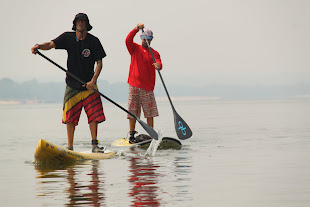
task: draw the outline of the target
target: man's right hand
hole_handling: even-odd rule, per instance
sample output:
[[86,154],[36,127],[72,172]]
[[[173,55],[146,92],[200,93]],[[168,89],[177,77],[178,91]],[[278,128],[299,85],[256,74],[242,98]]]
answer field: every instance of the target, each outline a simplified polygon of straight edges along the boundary
[[40,47],[39,44],[37,44],[31,48],[32,53],[35,54],[36,54],[36,52],[39,48]]
[[139,30],[144,28],[144,24],[140,23],[138,25],[137,23],[136,30],[138,30],[139,32]]
[[39,44],[34,45],[31,49],[31,52],[34,54],[36,54],[36,52],[38,49],[43,50],[50,50],[52,48],[56,48],[56,46],[54,42],[52,41],[44,43],[43,43],[39,45]]

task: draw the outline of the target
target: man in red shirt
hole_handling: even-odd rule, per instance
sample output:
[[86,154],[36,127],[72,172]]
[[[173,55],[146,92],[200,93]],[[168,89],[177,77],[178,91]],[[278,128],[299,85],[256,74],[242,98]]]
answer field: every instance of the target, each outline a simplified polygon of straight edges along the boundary
[[[143,109],[144,115],[147,120],[147,124],[152,127],[154,126],[154,121],[153,117],[159,116],[153,90],[154,90],[156,73],[155,72],[156,69],[162,70],[162,65],[159,53],[155,49],[151,48],[155,58],[156,63],[154,63],[146,41],[150,44],[153,38],[153,33],[151,30],[147,29],[144,30],[147,40],[143,34],[140,35],[142,41],[141,45],[134,43],[133,40],[135,36],[139,30],[144,28],[144,24],[139,23],[128,35],[126,39],[126,45],[129,52],[131,56],[131,61],[128,80],[129,88],[128,110],[135,115],[140,118],[141,112],[141,106]],[[133,117],[128,114],[129,123],[130,131],[130,142],[133,143],[136,141],[134,136],[136,132],[135,129],[136,121]]]

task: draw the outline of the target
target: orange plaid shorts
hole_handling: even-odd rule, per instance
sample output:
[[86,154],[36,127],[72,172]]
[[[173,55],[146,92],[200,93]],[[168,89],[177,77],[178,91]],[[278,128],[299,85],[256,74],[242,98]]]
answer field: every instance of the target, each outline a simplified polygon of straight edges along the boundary
[[[155,97],[153,91],[149,91],[144,89],[139,88],[129,85],[129,90],[128,107],[128,111],[140,118],[141,112],[141,106],[142,108],[144,113],[144,117],[147,118],[159,116],[156,102]],[[132,116],[128,114],[127,117],[128,119],[133,118]]]

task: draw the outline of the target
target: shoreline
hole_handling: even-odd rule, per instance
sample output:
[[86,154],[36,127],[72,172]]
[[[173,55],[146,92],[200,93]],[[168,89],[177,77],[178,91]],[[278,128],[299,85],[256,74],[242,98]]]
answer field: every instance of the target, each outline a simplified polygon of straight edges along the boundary
[[[296,96],[285,98],[276,98],[272,99],[268,98],[254,99],[227,99],[219,97],[206,97],[194,96],[174,97],[170,97],[172,102],[177,102],[181,101],[185,102],[198,101],[211,101],[209,102],[218,101],[274,101],[289,100],[293,101],[294,100],[303,100],[307,101],[310,100],[310,95],[296,95]],[[41,101],[37,99],[31,100],[1,100],[0,98],[0,105],[8,105],[29,104],[58,104],[62,103],[61,101],[49,102]],[[165,102],[169,101],[167,96],[159,96],[161,97],[156,97],[156,100],[158,103]],[[115,101],[118,103],[127,103],[127,100],[118,100],[120,101]]]

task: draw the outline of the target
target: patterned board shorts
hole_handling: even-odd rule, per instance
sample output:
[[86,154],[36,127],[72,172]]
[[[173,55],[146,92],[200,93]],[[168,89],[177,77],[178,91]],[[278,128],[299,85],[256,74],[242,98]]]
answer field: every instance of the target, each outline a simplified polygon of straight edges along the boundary
[[[65,94],[64,98],[63,113],[62,123],[73,123],[78,126],[79,119],[83,106],[88,118],[88,123],[92,122],[96,122],[100,123],[104,121],[105,121],[105,116],[103,112],[103,109],[101,100],[100,95],[93,90],[79,91],[75,89],[73,89],[68,86],[66,86]],[[97,85],[94,88],[98,90]]]
[[[156,102],[153,91],[149,91],[144,89],[139,88],[129,85],[129,92],[128,107],[128,111],[140,118],[141,112],[141,106],[142,108],[144,113],[144,117],[147,118],[159,116],[157,107]],[[133,118],[132,116],[128,114],[127,116],[128,120],[129,118]]]

